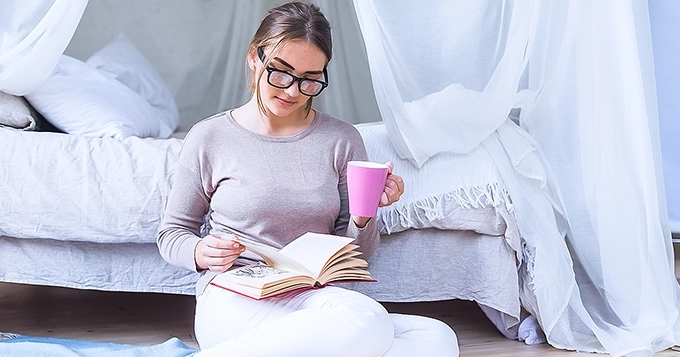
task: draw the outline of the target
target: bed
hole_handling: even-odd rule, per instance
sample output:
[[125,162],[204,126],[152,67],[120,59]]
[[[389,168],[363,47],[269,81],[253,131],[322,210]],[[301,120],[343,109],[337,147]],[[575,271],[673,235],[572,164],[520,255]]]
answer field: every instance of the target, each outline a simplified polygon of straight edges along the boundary
[[[64,55],[53,74],[44,84],[25,98],[0,93],[0,176],[3,180],[0,189],[0,281],[114,291],[193,294],[197,275],[168,265],[158,254],[155,238],[172,185],[173,171],[187,128],[178,129],[175,103],[159,76],[125,37],[119,37],[84,63]],[[377,282],[353,284],[349,286],[382,302],[405,302],[461,299],[477,301],[501,332],[516,338],[516,328],[523,314],[522,304],[531,302],[522,278],[521,263],[525,261],[511,200],[490,157],[482,147],[465,154],[440,153],[419,168],[398,157],[382,122],[355,125],[364,139],[370,159],[379,162],[393,161],[408,188],[399,202],[379,210],[378,218],[382,242],[368,266]]]
[[[160,257],[155,244],[155,235],[164,210],[164,204],[172,185],[172,170],[181,146],[181,138],[97,138],[50,132],[34,132],[0,128],[0,177],[4,178],[0,190],[0,214],[3,218],[0,227],[0,281],[85,289],[182,294],[193,294],[196,275],[169,265]],[[378,282],[357,284],[352,287],[384,302],[404,302],[455,299],[473,300],[508,316],[508,326],[518,322],[520,317],[518,266],[521,256],[520,239],[513,216],[512,204],[484,150],[475,150],[465,155],[447,154],[438,156],[419,170],[400,160],[392,150],[382,123],[358,124],[372,160],[393,161],[404,178],[408,189],[400,201],[388,208],[381,208],[378,219],[382,234],[381,243],[370,263],[370,270]]]

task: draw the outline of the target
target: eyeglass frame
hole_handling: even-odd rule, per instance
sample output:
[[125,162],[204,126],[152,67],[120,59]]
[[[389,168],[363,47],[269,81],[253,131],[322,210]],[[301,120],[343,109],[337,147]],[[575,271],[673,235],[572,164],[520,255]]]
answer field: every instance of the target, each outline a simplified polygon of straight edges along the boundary
[[[279,70],[275,68],[267,66],[265,69],[268,73],[267,78],[267,83],[273,87],[280,89],[286,89],[291,87],[294,83],[298,82],[298,91],[302,94],[309,97],[315,97],[319,95],[328,85],[328,75],[326,67],[323,70],[323,74],[326,81],[317,80],[306,78],[296,76],[290,73],[285,71]],[[285,86],[281,86],[271,83],[270,79],[272,72],[277,72],[282,73],[293,78],[289,85]],[[312,95],[307,94],[302,91],[301,86],[303,81],[310,81],[318,83],[322,85],[321,89],[316,94]],[[262,63],[265,63],[265,59],[264,52],[262,47],[257,47],[257,54]]]

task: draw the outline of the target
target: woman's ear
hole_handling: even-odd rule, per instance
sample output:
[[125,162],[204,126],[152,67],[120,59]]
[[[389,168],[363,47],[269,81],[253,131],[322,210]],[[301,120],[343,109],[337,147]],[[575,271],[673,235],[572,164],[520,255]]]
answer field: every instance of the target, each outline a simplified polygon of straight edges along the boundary
[[257,53],[257,51],[255,47],[251,45],[248,52],[247,59],[248,68],[254,71],[256,67],[256,64],[258,60]]

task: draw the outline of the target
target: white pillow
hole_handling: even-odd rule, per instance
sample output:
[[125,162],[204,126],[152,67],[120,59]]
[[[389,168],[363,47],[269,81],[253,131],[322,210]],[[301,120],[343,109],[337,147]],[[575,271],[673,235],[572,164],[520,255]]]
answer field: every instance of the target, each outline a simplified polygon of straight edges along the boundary
[[99,137],[111,137],[122,139],[129,136],[148,137],[168,137],[177,126],[178,114],[175,103],[159,76],[153,68],[133,46],[120,36],[94,55],[92,60],[98,67],[63,54],[51,76],[33,92],[25,96],[32,106],[57,128],[70,134]]
[[134,46],[126,34],[120,33],[114,40],[91,56],[86,63],[96,68],[112,74],[116,79],[141,96],[157,111],[161,124],[160,137],[168,137],[175,131],[179,123],[179,116],[177,107],[172,95],[160,75],[154,67]]
[[36,127],[36,122],[32,114],[29,106],[25,99],[0,91],[0,126],[6,126],[19,129],[32,130]]

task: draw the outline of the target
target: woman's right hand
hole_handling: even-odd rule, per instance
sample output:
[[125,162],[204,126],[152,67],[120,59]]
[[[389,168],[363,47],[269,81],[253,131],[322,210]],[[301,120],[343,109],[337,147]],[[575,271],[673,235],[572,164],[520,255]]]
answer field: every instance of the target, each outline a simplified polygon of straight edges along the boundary
[[233,234],[211,234],[203,238],[197,245],[195,249],[195,258],[196,266],[199,271],[207,269],[216,272],[223,272],[230,268],[234,262],[246,248],[238,242],[238,237]]

